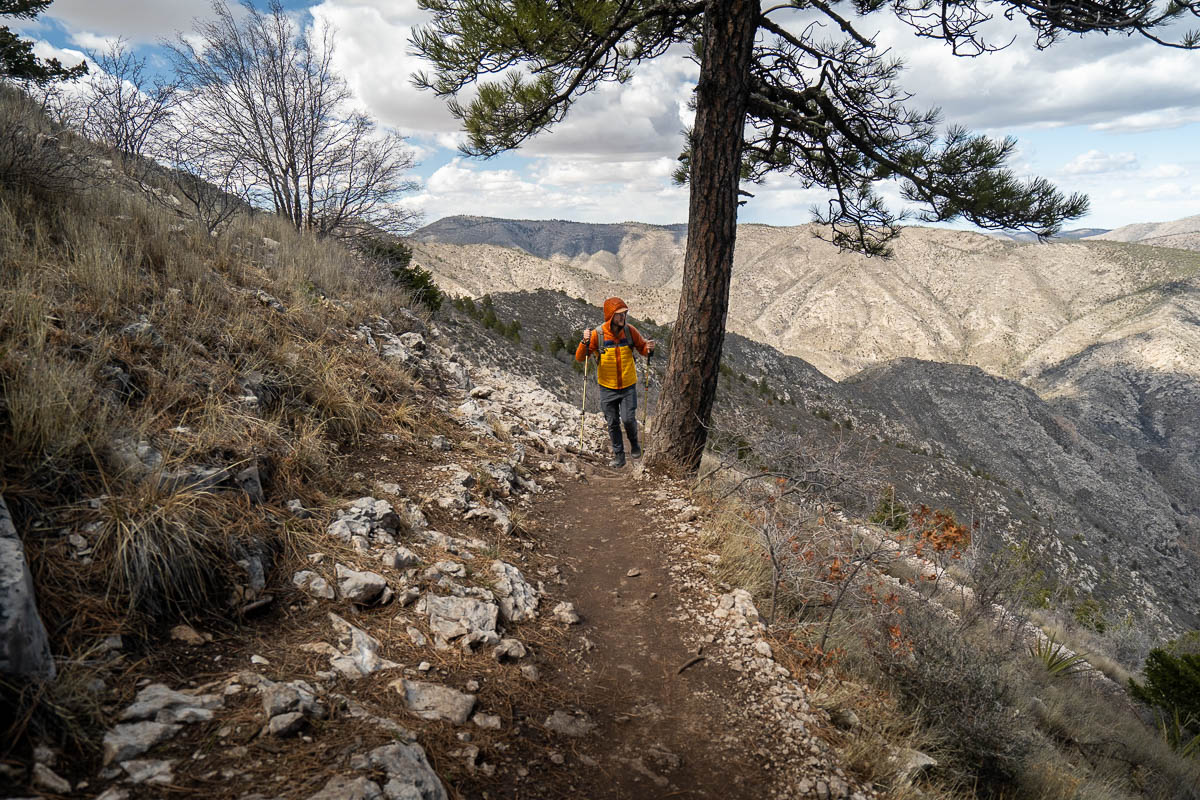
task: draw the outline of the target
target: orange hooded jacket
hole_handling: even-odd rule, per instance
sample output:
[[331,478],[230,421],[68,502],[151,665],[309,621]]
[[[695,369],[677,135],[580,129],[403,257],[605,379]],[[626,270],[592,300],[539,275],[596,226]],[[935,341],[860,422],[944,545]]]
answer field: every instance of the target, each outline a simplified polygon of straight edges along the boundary
[[648,354],[648,343],[635,328],[627,322],[619,337],[614,334],[611,328],[612,315],[621,311],[627,311],[627,305],[618,297],[610,297],[603,304],[604,322],[600,329],[593,329],[590,340],[579,344],[575,356],[577,361],[583,361],[591,354],[599,353],[599,365],[597,371],[597,382],[602,386],[612,389],[623,389],[636,383],[637,376],[634,364],[633,350],[635,349],[644,356]]

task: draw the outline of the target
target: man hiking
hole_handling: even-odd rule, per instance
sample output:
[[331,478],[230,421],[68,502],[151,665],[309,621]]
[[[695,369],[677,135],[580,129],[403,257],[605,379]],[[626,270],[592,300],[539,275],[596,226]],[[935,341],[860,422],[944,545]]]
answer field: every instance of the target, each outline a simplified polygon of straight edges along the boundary
[[626,462],[621,429],[622,421],[629,439],[631,457],[636,459],[642,455],[635,414],[637,406],[636,384],[637,380],[633,353],[634,349],[648,357],[654,351],[655,341],[644,339],[634,327],[626,323],[628,308],[620,298],[610,297],[603,303],[604,323],[599,329],[586,329],[574,355],[577,361],[585,361],[591,354],[598,354],[597,381],[600,387],[602,409],[609,428],[613,453],[609,467],[622,468]]

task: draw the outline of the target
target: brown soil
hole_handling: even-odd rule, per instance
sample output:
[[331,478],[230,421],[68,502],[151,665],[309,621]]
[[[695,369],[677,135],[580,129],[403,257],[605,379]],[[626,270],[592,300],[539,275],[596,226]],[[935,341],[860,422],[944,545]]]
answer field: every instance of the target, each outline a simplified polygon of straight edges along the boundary
[[[580,747],[581,754],[599,764],[578,786],[582,796],[594,798],[762,798],[771,779],[753,752],[754,732],[745,730],[749,722],[732,707],[738,675],[708,658],[693,661],[702,649],[690,643],[680,609],[695,600],[674,584],[655,533],[663,525],[647,514],[650,497],[628,467],[621,472],[589,468],[586,480],[538,509],[548,523],[548,543],[564,557],[568,594],[583,619],[570,641],[580,667],[557,676],[599,727]],[[630,505],[641,495],[642,504]]]

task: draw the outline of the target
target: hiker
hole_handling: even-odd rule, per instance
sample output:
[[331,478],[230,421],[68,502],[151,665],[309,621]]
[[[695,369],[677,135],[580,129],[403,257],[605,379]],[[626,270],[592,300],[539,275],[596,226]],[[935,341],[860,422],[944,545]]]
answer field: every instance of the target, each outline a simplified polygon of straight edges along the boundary
[[586,329],[576,351],[575,360],[583,362],[592,354],[598,354],[597,381],[600,387],[602,409],[609,428],[613,453],[609,466],[615,468],[623,467],[626,462],[621,430],[622,421],[629,439],[631,457],[636,459],[642,455],[635,414],[637,403],[636,385],[637,379],[633,354],[634,349],[648,357],[654,350],[656,342],[643,338],[636,328],[626,323],[628,308],[620,298],[610,297],[603,303],[604,323],[599,329]]

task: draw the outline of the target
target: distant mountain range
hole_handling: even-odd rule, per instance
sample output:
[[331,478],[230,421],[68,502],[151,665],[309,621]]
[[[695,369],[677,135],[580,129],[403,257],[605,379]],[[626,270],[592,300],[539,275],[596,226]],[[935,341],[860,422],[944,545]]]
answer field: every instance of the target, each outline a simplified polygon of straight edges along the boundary
[[1200,251],[1200,215],[1194,215],[1173,221],[1158,223],[1140,223],[1123,226],[1092,238],[1112,241],[1133,242],[1154,246],[1187,249]]
[[[1093,237],[1108,233],[1108,229],[1096,228],[1078,228],[1059,232],[1048,241],[1076,240]],[[1008,233],[1004,232],[988,232],[989,235],[1013,241],[1032,243],[1040,241],[1035,234],[1025,232]]]
[[[1143,605],[1165,602],[1176,625],[1200,623],[1200,251],[1163,245],[1200,234],[1200,217],[1035,245],[970,232],[910,227],[895,242],[893,259],[868,258],[840,251],[820,238],[817,226],[739,225],[728,329],[779,351],[774,357],[728,340],[726,358],[740,360],[738,370],[780,383],[808,406],[836,407],[861,422],[867,405],[899,428],[890,433],[953,456],[1022,489],[1023,495],[995,495],[997,509],[1030,503],[1056,519],[1058,558],[1089,566],[1090,583],[1109,579],[1133,588]],[[451,293],[477,295],[552,289],[597,305],[607,296],[621,295],[638,318],[668,322],[676,316],[686,227],[450,217],[426,227],[415,236],[415,259]],[[952,499],[966,491],[945,465],[913,466],[907,484]],[[778,361],[795,355],[842,384]]]

